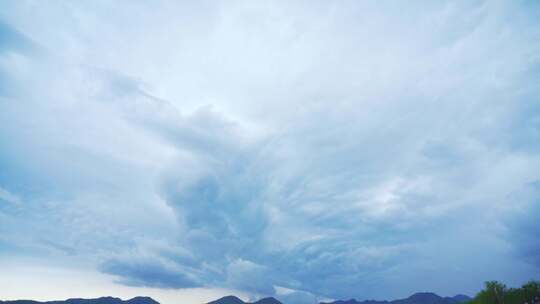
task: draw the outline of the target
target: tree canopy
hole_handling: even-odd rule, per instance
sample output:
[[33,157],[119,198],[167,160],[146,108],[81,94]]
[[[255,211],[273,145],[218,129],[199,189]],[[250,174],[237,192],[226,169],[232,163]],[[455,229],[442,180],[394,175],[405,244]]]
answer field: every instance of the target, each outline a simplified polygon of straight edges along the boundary
[[469,304],[540,304],[540,282],[536,281],[532,281],[528,282],[519,288],[509,288],[504,284],[497,281],[489,281],[485,283],[485,288],[476,295],[474,299],[469,302]]

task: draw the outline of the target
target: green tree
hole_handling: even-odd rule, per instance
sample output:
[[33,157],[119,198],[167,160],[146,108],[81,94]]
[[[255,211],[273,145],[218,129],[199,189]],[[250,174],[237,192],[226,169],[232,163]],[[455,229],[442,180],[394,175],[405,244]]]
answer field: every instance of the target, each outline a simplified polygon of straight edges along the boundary
[[531,281],[525,284],[520,288],[508,288],[503,284],[496,281],[490,281],[485,283],[485,288],[476,295],[474,299],[467,304],[530,304],[539,303],[540,293],[540,282],[536,281]]
[[532,303],[532,302],[535,298],[536,297],[540,296],[540,282],[536,281],[530,281],[525,284],[521,288],[524,298],[527,303]]
[[497,281],[489,281],[485,283],[485,289],[489,298],[491,303],[498,304],[504,304],[505,292],[506,294],[507,289],[506,285],[503,284]]

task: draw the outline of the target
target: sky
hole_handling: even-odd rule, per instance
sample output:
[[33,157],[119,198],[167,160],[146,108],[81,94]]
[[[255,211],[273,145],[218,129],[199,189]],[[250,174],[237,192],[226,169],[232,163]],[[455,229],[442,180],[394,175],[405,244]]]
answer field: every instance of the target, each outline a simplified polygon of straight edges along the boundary
[[122,1],[4,1],[0,2],[0,263],[1,299],[60,299],[80,297],[149,295],[164,304],[200,304],[231,293],[248,300],[272,295],[286,303],[313,304],[324,299],[395,299],[426,290],[445,296],[478,293],[486,280],[499,280],[513,287],[540,276],[540,3],[536,1]]

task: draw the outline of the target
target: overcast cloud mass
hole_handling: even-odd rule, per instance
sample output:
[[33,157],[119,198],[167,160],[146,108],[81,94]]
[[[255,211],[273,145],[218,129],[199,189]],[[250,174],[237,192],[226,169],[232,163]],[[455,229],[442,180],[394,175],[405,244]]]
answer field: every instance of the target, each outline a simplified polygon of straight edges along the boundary
[[[1,1],[0,16],[0,264],[85,269],[113,277],[115,286],[166,289],[234,290],[252,298],[273,295],[289,303],[312,303],[323,298],[391,299],[424,290],[446,295],[477,292],[485,280],[501,280],[512,286],[540,276],[540,3],[533,1],[189,1],[47,1]],[[43,275],[44,283],[55,279]]]

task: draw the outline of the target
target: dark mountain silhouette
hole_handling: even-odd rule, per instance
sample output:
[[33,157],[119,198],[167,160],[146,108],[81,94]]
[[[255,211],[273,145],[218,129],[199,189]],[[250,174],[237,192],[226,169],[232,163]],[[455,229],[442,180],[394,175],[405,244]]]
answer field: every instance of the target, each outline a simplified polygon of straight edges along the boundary
[[269,297],[263,298],[254,302],[245,302],[238,298],[234,296],[227,296],[211,302],[206,303],[209,304],[282,304],[281,302],[276,299],[272,297]]
[[244,304],[246,303],[237,297],[235,296],[230,295],[232,296],[226,296],[221,298],[207,303],[208,304]]
[[94,299],[84,299],[76,298],[70,299],[63,301],[48,301],[42,302],[30,300],[20,300],[4,301],[0,301],[1,304],[158,304],[160,303],[149,297],[136,297],[125,301],[119,298],[111,297],[101,297]]
[[[407,298],[390,301],[382,300],[384,301],[372,300],[358,301],[354,299],[346,300],[339,300],[331,302],[322,302],[319,304],[455,304],[470,301],[470,297],[463,295],[457,295],[453,297],[441,297],[433,293],[423,292],[414,294]],[[161,304],[149,297],[136,297],[125,301],[119,298],[111,297],[101,297],[94,299],[85,299],[75,298],[62,301],[49,301],[43,302],[28,300],[0,301],[0,304]],[[279,301],[272,297],[263,298],[254,302],[245,302],[239,298],[231,295],[206,303],[207,304],[283,304]]]
[[382,300],[383,301],[373,300],[358,301],[354,299],[346,300],[339,300],[331,302],[323,302],[319,304],[455,304],[470,301],[471,299],[470,297],[463,295],[457,295],[453,297],[441,297],[434,293],[424,292],[416,293],[407,298],[390,301]]
[[272,297],[268,297],[261,299],[253,303],[254,304],[282,304],[281,302],[276,299]]

